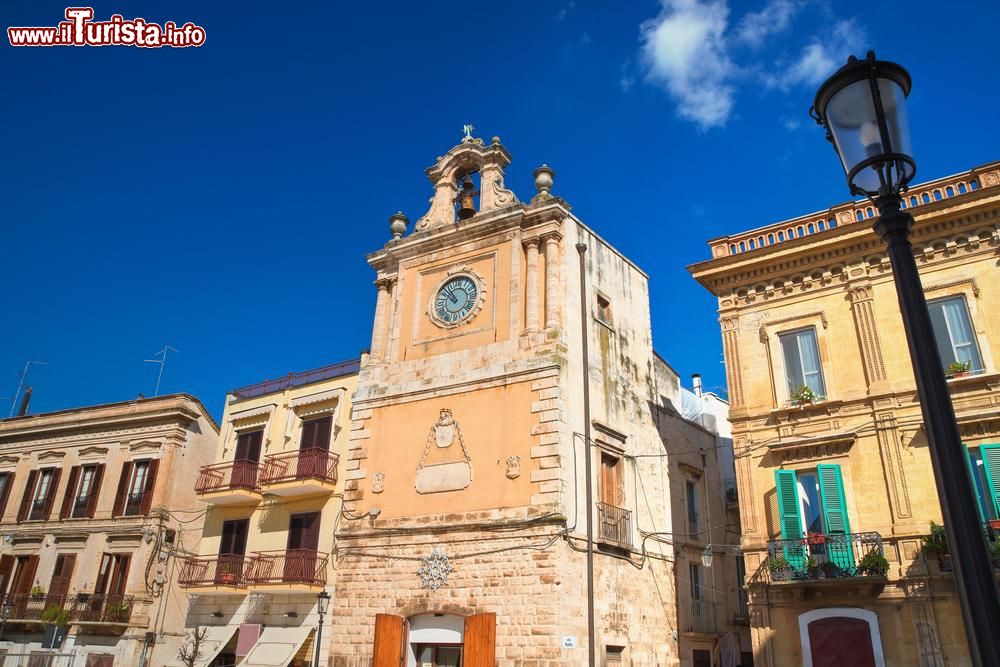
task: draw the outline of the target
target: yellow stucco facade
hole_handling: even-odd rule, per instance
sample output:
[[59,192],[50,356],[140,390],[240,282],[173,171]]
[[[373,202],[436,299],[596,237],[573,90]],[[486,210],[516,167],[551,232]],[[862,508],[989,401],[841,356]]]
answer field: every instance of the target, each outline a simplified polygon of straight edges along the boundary
[[[713,259],[689,267],[694,277],[718,298],[733,427],[741,519],[756,666],[811,665],[815,656],[843,653],[852,665],[970,665],[949,562],[921,548],[932,522],[942,520],[891,269],[883,243],[871,228],[872,205],[852,203],[710,242]],[[969,367],[945,368],[960,429],[978,479],[984,522],[998,518],[989,483],[988,445],[1000,443],[1000,370],[994,361],[1000,350],[1000,293],[996,263],[1000,246],[1000,164],[992,163],[958,175],[911,187],[903,200],[916,219],[912,241],[945,362],[967,360]],[[872,659],[837,646],[862,646],[870,637]]]

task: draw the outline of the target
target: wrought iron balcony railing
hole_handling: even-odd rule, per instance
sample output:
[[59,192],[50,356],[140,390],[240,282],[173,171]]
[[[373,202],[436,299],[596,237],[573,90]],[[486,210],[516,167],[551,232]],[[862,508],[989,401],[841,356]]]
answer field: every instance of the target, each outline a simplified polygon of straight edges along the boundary
[[629,510],[598,502],[597,506],[599,517],[599,539],[622,547],[631,548],[632,544],[631,514]]
[[250,559],[243,555],[226,554],[213,557],[193,557],[185,560],[178,577],[178,583],[183,588],[202,586],[224,586],[238,588],[246,588],[246,575],[250,568]]
[[250,562],[246,575],[246,580],[249,585],[290,584],[301,584],[317,586],[324,586],[327,581],[327,572],[328,554],[312,550],[297,549],[292,550],[257,552],[250,556]]
[[259,462],[248,460],[238,460],[234,461],[202,466],[195,487],[196,493],[207,493],[240,489],[251,491],[256,491],[258,487],[258,471],[260,466]]
[[877,531],[839,535],[812,534],[802,538],[770,541],[768,547],[769,558],[767,566],[772,581],[785,581],[805,579],[831,579],[855,577],[886,577],[890,565],[885,557],[881,535]]
[[696,633],[707,634],[717,633],[719,630],[719,624],[717,616],[717,604],[706,600],[692,599],[690,602],[689,614],[687,620],[687,631]]
[[306,449],[286,452],[267,456],[263,464],[260,479],[262,485],[306,479],[314,479],[334,484],[337,480],[337,467],[339,456],[324,449]]
[[723,481],[724,495],[727,505],[734,505],[738,503],[738,492],[736,480],[735,478],[727,478]]
[[68,612],[70,622],[128,624],[131,618],[134,600],[134,596],[77,593],[66,595],[52,595],[12,594],[5,597],[10,609],[9,621],[29,621],[42,622],[45,611],[53,608]]

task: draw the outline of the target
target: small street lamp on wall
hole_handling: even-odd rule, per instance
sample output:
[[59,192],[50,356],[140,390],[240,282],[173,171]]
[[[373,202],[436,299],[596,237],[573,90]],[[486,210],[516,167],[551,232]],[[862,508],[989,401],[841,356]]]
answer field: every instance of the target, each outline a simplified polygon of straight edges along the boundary
[[317,611],[319,619],[317,629],[314,653],[314,667],[320,666],[320,656],[322,637],[323,622],[324,616],[327,611],[331,597],[324,588],[317,596]]
[[954,571],[972,662],[978,667],[1000,665],[1000,634],[994,630],[1000,609],[975,495],[939,351],[936,346],[930,316],[910,242],[910,232],[915,219],[902,206],[901,194],[915,175],[916,167],[911,151],[906,104],[911,85],[910,75],[898,64],[876,60],[872,51],[864,61],[853,58],[819,87],[810,115],[824,128],[843,165],[852,194],[866,196],[875,203],[880,215],[873,223],[876,233],[886,242],[919,396],[924,426],[949,543],[953,546]]

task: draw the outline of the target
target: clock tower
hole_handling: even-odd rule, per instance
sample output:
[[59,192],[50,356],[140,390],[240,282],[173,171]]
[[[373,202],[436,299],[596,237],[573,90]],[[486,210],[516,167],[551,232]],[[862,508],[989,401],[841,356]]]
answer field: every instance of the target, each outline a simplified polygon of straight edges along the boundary
[[636,454],[648,454],[655,469],[664,450],[651,407],[660,400],[651,337],[646,275],[578,219],[565,201],[551,193],[555,173],[545,165],[534,171],[536,193],[525,203],[503,181],[512,157],[496,136],[488,143],[468,135],[426,170],[433,189],[429,210],[412,226],[402,212],[391,217],[392,240],[366,258],[376,274],[376,302],[370,349],[358,379],[344,479],[344,512],[337,531],[337,575],[332,652],[335,665],[454,665],[536,664],[580,665],[610,649],[636,664],[667,664],[674,648],[663,635],[674,617],[669,607],[654,601],[656,584],[674,586],[665,561],[640,555],[666,553],[656,541],[641,542],[639,530],[670,530],[667,483],[658,475],[636,488]]

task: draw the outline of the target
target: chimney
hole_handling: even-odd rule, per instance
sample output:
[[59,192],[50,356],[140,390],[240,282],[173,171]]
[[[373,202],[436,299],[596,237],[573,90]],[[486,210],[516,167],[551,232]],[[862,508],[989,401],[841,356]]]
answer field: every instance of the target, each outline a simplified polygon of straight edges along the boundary
[[693,391],[697,397],[702,397],[702,382],[700,374],[696,373],[691,375]]
[[17,415],[18,417],[26,415],[32,394],[33,390],[31,386],[29,386],[25,389]]

